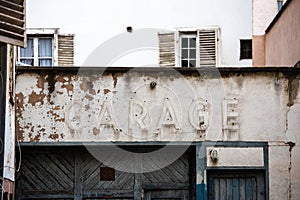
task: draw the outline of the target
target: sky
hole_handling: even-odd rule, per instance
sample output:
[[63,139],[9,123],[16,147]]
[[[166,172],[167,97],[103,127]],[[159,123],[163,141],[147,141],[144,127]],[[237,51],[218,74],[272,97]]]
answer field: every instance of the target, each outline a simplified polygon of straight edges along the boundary
[[[237,26],[244,26],[244,32],[251,33],[251,0],[226,0],[184,0],[104,0],[26,0],[27,18],[27,28],[60,28],[60,33],[71,33],[75,34],[75,65],[79,66],[84,64],[89,55],[98,47],[105,42],[121,34],[126,34],[126,26],[131,26],[133,31],[145,28],[172,29],[180,27],[199,26],[223,24],[229,26],[233,25]],[[113,62],[117,65],[127,64],[130,63],[134,65],[155,65],[158,61],[157,42],[156,49],[148,50],[140,50],[125,54],[127,58],[121,57]],[[249,34],[245,34],[245,37],[249,37]],[[241,16],[239,19],[235,16]],[[207,17],[208,15],[214,17]]]

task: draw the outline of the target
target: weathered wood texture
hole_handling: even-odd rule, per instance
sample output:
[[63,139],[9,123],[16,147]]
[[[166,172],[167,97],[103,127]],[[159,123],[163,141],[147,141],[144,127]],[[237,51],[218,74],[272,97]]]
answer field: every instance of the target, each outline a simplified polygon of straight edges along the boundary
[[175,66],[175,33],[173,32],[169,33],[158,33],[159,43],[159,64],[163,66]]
[[74,35],[58,35],[58,65],[61,66],[73,66],[74,64]]
[[15,45],[24,46],[25,44],[25,1],[7,1],[1,0],[0,3],[0,41],[6,43],[14,44]]
[[199,44],[200,48],[199,53],[200,51],[200,66],[213,67],[217,66],[216,65],[216,46],[217,42],[216,35],[216,30],[199,30],[198,33]]
[[230,199],[235,200],[242,199],[261,200],[265,199],[265,197],[263,173],[250,173],[252,172],[244,173],[224,173],[221,172],[210,175],[208,185],[208,199],[214,200],[225,199]]
[[81,147],[61,147],[35,148],[31,147],[23,149],[21,170],[17,175],[16,199],[91,199],[95,199],[99,198],[104,199],[139,199],[143,196],[143,192],[153,199],[160,194],[165,198],[175,198],[188,199],[190,191],[189,180],[189,155],[185,154],[173,163],[165,168],[150,173],[140,174],[128,173],[115,170],[115,181],[100,181],[100,168],[105,165],[89,154],[85,148]]
[[[22,164],[20,180],[21,188],[16,188],[17,190],[22,189],[22,198],[34,198],[32,197],[41,198],[53,197],[62,198],[73,198],[73,191],[74,169],[74,155],[70,152],[59,151],[51,149],[52,150],[45,150],[43,151],[28,151],[22,155]],[[21,199],[18,196],[17,199]]]

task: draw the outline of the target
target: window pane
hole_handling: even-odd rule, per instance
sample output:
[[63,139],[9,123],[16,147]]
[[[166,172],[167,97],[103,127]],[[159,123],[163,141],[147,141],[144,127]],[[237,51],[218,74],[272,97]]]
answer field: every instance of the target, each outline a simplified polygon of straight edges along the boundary
[[183,48],[187,48],[188,46],[188,38],[182,38],[182,45],[181,43],[182,47]]
[[52,66],[52,59],[39,59],[39,66]]
[[189,52],[189,58],[196,58],[196,49],[190,49]]
[[27,39],[27,47],[25,48],[20,48],[20,57],[33,57],[33,51],[34,53],[33,48],[33,39]]
[[189,38],[189,45],[191,48],[195,48],[196,46],[196,38]]
[[39,41],[38,56],[41,57],[52,57],[52,39],[50,38],[40,38]]
[[188,67],[189,65],[188,60],[182,60],[181,62],[181,66],[184,67]]
[[184,58],[188,58],[188,49],[182,49],[182,53],[181,57],[184,59]]
[[33,59],[20,59],[21,64],[22,62],[21,66],[23,64],[31,66],[33,66]]
[[252,40],[240,40],[240,59],[252,59]]
[[190,63],[190,67],[196,67],[196,60],[190,60],[189,63]]

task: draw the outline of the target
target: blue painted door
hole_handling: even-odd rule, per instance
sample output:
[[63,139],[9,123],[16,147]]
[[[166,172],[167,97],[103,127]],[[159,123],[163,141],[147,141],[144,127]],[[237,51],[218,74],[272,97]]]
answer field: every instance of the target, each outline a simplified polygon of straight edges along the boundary
[[223,171],[225,170],[219,171],[217,170],[209,172],[208,183],[208,199],[213,200],[265,200],[265,188],[264,173],[255,171]]

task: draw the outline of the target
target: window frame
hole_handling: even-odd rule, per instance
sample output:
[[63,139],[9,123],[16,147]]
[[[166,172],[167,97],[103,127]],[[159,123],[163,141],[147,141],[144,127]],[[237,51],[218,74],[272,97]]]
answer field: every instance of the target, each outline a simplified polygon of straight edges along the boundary
[[[18,60],[19,64],[24,64],[20,61],[23,59],[33,59],[33,66],[40,66],[39,63],[39,60],[42,59],[51,59],[51,66],[55,65],[54,64],[54,39],[53,35],[47,35],[43,36],[28,36],[28,39],[32,39],[33,41],[33,57],[21,57],[21,52],[20,54],[21,48],[18,48]],[[52,56],[50,57],[39,57],[39,39],[51,39],[51,46]],[[50,67],[48,66],[41,66],[42,67]]]
[[[252,39],[240,39],[240,55],[239,59],[242,60],[252,60],[253,58],[252,54],[253,54]],[[249,48],[244,49],[243,46],[242,42],[243,43],[244,42],[249,42],[250,46],[251,44],[251,49]],[[246,56],[245,57],[243,53],[246,51],[250,51],[251,52],[250,55],[250,56],[247,54],[249,54],[250,53],[245,53],[249,56]]]
[[200,65],[200,60],[199,37],[198,32],[202,30],[214,30],[216,33],[216,55],[215,53],[216,59],[216,66],[214,67],[219,67],[221,64],[221,53],[220,55],[221,50],[220,43],[221,45],[221,40],[220,33],[221,35],[220,27],[218,26],[206,26],[202,27],[187,27],[175,28],[175,66],[179,67],[183,67],[181,65],[181,41],[180,36],[182,33],[185,34],[192,33],[190,34],[196,33],[196,66],[194,66],[198,68],[200,67],[204,67]]
[[[52,38],[52,66],[58,66],[58,42],[59,28],[27,28],[26,31],[27,35],[26,33],[27,38]],[[22,65],[22,63],[20,61],[20,47],[18,48],[17,65]],[[38,55],[38,42],[36,42],[36,49],[34,49],[34,56],[37,55]],[[38,58],[34,58],[34,61],[33,66],[38,66],[39,62]]]
[[[198,55],[198,47],[199,47],[197,39],[197,32],[180,32],[179,35],[179,42],[180,44],[179,49],[180,63],[180,67],[188,67],[186,68],[193,67],[197,67],[198,65],[199,56]],[[183,47],[182,42],[182,38],[186,38],[190,39],[191,38],[195,38],[195,46],[194,48],[190,48],[189,41],[188,43],[188,47]],[[182,56],[182,51],[183,49],[187,49],[188,51],[188,55],[187,59],[183,59]],[[193,50],[192,49],[195,49],[195,58],[191,58],[190,55],[189,50]],[[182,66],[182,62],[183,60],[187,60],[188,62],[188,66]],[[195,60],[195,66],[190,66],[190,60]]]

